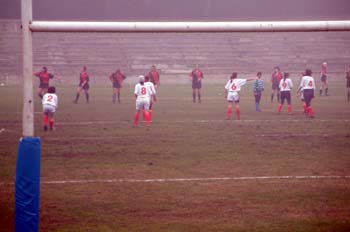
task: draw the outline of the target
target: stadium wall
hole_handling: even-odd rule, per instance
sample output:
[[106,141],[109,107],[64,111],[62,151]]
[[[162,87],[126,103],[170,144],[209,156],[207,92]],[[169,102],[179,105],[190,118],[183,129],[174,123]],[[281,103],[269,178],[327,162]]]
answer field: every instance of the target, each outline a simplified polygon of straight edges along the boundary
[[[64,83],[76,83],[82,65],[86,65],[93,83],[108,83],[108,75],[118,67],[122,69],[128,77],[135,77],[140,74],[145,74],[154,63],[161,72],[162,83],[184,83],[188,81],[188,74],[195,65],[199,64],[206,77],[206,82],[224,82],[232,71],[236,71],[243,77],[254,75],[258,71],[262,71],[265,79],[269,78],[274,66],[278,65],[283,70],[289,71],[295,77],[306,68],[312,68],[316,74],[320,71],[320,64],[325,61],[329,63],[329,75],[338,78],[343,78],[346,65],[350,64],[350,32],[280,32],[276,33],[35,33],[33,38],[34,48],[34,70],[38,70],[43,66],[47,66],[49,71],[61,77]],[[0,77],[7,82],[20,83],[21,67],[21,45],[20,20],[0,20]]]

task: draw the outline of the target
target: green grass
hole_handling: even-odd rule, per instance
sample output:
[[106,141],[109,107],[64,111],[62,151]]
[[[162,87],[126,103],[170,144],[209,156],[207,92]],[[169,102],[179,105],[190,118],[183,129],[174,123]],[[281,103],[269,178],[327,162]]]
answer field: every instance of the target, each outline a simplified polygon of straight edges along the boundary
[[[261,113],[255,112],[251,87],[251,83],[244,87],[241,96],[241,121],[225,121],[226,102],[223,98],[223,85],[204,85],[202,104],[192,104],[190,85],[164,85],[159,88],[159,101],[154,105],[153,122],[149,131],[142,122],[138,128],[132,128],[135,101],[132,87],[127,85],[122,91],[122,104],[111,104],[111,88],[102,86],[92,86],[91,91],[91,104],[85,104],[82,96],[78,105],[72,103],[75,93],[75,86],[58,86],[59,108],[56,116],[57,130],[53,132],[42,132],[42,119],[40,101],[35,97],[35,132],[42,139],[41,181],[62,180],[80,180],[186,178],[216,177],[329,175],[350,176],[350,102],[346,102],[345,89],[342,82],[333,82],[330,89],[332,95],[328,97],[316,97],[313,102],[316,118],[312,120],[302,115],[300,101],[293,95],[293,115],[287,115],[285,105],[283,115],[278,115],[274,112],[278,104],[269,102],[269,88],[264,92]],[[118,183],[41,184],[40,231],[241,231],[350,231],[350,179],[277,179],[273,180],[240,180],[145,183]],[[0,135],[0,231],[13,231],[14,217],[14,176],[18,141],[21,136],[21,88],[17,86],[0,87],[0,129],[4,128]]]

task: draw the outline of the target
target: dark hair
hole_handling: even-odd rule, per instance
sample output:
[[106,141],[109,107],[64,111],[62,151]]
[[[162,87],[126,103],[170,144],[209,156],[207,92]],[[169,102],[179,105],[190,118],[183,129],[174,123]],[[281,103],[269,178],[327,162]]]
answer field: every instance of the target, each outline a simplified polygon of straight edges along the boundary
[[147,75],[145,75],[145,80],[147,83],[150,79],[151,78]]
[[275,66],[274,69],[278,69],[276,70],[280,71],[280,67],[279,66]]
[[288,72],[284,72],[284,80],[285,80],[289,77],[289,73]]
[[311,76],[312,72],[311,69],[306,69],[305,72],[306,77],[307,76]]
[[257,76],[260,77],[261,77],[262,73],[263,72],[257,72]]
[[47,67],[45,65],[42,69],[46,72],[47,71]]
[[232,82],[232,80],[236,78],[237,78],[237,72],[233,72],[230,78],[231,80],[231,84]]
[[56,91],[55,87],[52,86],[48,88],[48,93],[55,93]]

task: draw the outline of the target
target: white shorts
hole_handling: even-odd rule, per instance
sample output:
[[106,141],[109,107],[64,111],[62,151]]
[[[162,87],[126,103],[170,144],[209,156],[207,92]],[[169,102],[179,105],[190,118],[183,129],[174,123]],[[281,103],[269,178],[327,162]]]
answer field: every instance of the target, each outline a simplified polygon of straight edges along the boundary
[[240,99],[239,92],[235,92],[237,91],[233,92],[228,92],[227,99],[228,102],[239,102]]
[[148,98],[138,98],[136,101],[136,110],[149,110],[150,104],[150,99]]
[[56,107],[52,105],[44,104],[43,107],[43,112],[46,113],[55,113],[56,109]]

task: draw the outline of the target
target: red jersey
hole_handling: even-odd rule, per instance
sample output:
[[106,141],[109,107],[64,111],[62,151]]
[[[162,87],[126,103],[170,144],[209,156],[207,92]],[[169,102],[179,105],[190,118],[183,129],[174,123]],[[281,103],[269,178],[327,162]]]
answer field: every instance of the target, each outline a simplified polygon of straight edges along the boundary
[[55,76],[52,74],[47,72],[39,71],[41,72],[36,72],[34,75],[38,77],[40,81],[41,84],[49,84],[49,79],[51,79]]
[[150,80],[154,85],[158,85],[159,83],[160,77],[159,73],[155,70],[153,70],[149,72],[148,75],[150,79]]
[[274,84],[278,84],[279,86],[280,81],[283,77],[282,73],[280,72],[276,72],[278,73],[273,73],[271,78],[271,82]]
[[88,82],[89,81],[89,77],[87,72],[84,71],[80,73],[80,83]]
[[192,71],[191,74],[191,78],[193,82],[197,82],[204,78],[203,76],[203,72],[201,70],[197,69],[196,69]]
[[110,78],[110,79],[113,83],[117,82],[121,87],[123,80],[127,79],[126,78],[125,76],[122,72],[118,71],[116,72],[111,74],[109,78]]

